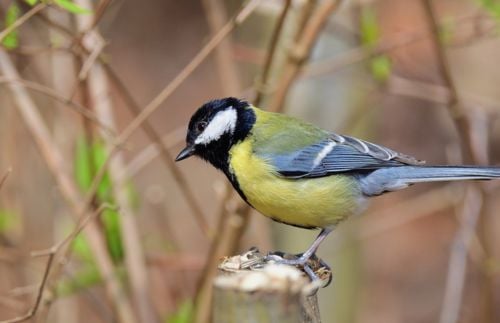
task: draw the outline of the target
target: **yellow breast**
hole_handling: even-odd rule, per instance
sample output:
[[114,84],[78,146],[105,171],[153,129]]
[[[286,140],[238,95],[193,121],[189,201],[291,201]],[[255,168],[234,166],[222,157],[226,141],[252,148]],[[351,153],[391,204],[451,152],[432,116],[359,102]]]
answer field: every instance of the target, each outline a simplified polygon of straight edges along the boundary
[[356,180],[349,176],[341,175],[334,175],[320,178],[298,179],[287,179],[279,176],[268,162],[252,153],[252,140],[246,140],[238,144],[234,145],[230,151],[230,169],[235,175],[240,187],[250,204],[261,213],[278,221],[302,227],[331,227],[352,214],[358,212],[362,198]]

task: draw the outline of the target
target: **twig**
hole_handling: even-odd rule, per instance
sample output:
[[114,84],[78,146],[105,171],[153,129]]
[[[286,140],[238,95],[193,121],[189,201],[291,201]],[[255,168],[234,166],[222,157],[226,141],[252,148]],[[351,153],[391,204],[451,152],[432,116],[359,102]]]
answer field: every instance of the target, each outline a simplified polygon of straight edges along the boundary
[[[66,168],[66,163],[60,150],[54,145],[49,132],[36,106],[24,88],[18,84],[10,83],[9,86],[19,110],[28,128],[31,132],[49,169],[54,176],[59,186],[61,192],[65,198],[68,204],[74,211],[73,215],[78,217],[86,213],[89,203],[93,197],[89,199],[84,199],[80,197],[77,187]],[[121,285],[114,273],[112,262],[107,252],[106,245],[95,223],[89,223],[84,232],[89,242],[91,248],[95,256],[96,262],[102,276],[105,277],[105,287],[110,299],[114,304],[117,311],[120,317],[120,321],[124,323],[133,322],[133,315],[131,311],[131,307],[126,297],[124,297]],[[6,77],[12,79],[20,79],[18,73],[10,59],[4,50],[0,49],[0,68]],[[93,192],[95,195],[96,185]],[[99,175],[102,177],[104,172]]]
[[17,28],[26,22],[32,17],[42,10],[48,6],[45,2],[40,2],[35,6],[33,7],[27,12],[22,16],[15,20],[16,21],[0,32],[0,42],[2,42],[7,35],[8,35]]
[[11,50],[12,53],[18,55],[22,55],[29,56],[38,55],[44,53],[65,52],[70,53],[71,51],[72,50],[66,47],[49,45],[45,47],[29,46],[20,46],[16,48]]
[[439,322],[442,323],[452,323],[459,322],[459,316],[465,282],[465,278],[467,266],[467,253],[472,240],[475,235],[476,226],[481,214],[483,202],[483,197],[481,192],[478,188],[471,185],[469,186],[465,197],[464,206],[462,212],[463,223],[455,236],[452,244],[450,257],[448,265],[448,272],[444,299]]
[[269,106],[269,111],[279,111],[283,105],[286,96],[291,85],[299,73],[302,66],[309,56],[313,46],[318,36],[330,15],[338,8],[341,3],[341,0],[331,0],[327,1],[324,1],[315,11],[307,23],[300,37],[292,47],[288,56],[287,61],[273,97]]
[[16,300],[6,296],[0,296],[0,306],[11,308],[12,310],[19,311],[19,312],[24,311],[26,307],[23,301]]
[[[222,86],[224,96],[233,96],[241,91],[242,87],[238,73],[238,69],[231,54],[232,48],[230,37],[229,36],[218,45],[214,52],[216,61],[216,65]],[[224,5],[222,1],[218,0],[202,0],[206,18],[212,35],[216,35],[217,32],[223,28],[225,23],[228,19],[224,9]]]
[[132,160],[128,163],[126,167],[125,172],[122,176],[127,176],[124,174],[128,174],[128,176],[133,177],[141,171],[142,169],[159,155],[161,154],[162,150],[170,150],[172,149],[185,140],[185,135],[186,131],[185,126],[181,126],[163,136],[159,142],[154,142],[145,147],[142,151],[138,152]]
[[[446,105],[450,103],[450,94],[449,90],[446,86],[420,81],[408,79],[392,74],[387,83],[387,90],[389,94],[406,96],[435,103],[435,104]],[[465,109],[470,110],[473,108],[479,109],[480,108],[483,113],[496,114],[500,108],[500,106],[497,102],[487,101],[483,97],[469,93],[463,91],[461,95],[462,104]]]
[[41,283],[38,287],[34,305],[30,308],[26,314],[4,321],[0,321],[0,323],[14,323],[26,321],[33,317],[37,312],[43,298],[44,291],[50,274],[53,262],[58,252],[66,245],[73,241],[76,237],[85,227],[89,223],[91,219],[101,214],[103,210],[110,208],[110,205],[102,205],[97,211],[84,217],[75,227],[71,233],[65,238],[49,249],[33,252],[32,253],[33,257],[47,256],[48,258],[45,268]]
[[[187,205],[191,208],[196,220],[202,232],[204,232],[208,237],[209,231],[208,225],[204,219],[203,212],[191,189],[190,189],[184,176],[178,170],[173,161],[173,157],[165,147],[161,143],[161,137],[148,120],[146,120],[141,126],[149,138],[158,146],[162,159],[172,174],[176,183],[184,194],[183,195],[187,201]],[[98,56],[99,61],[104,67],[110,79],[120,93],[127,107],[132,113],[135,119],[141,111],[141,109],[125,85],[114,70],[102,57]],[[88,50],[88,49],[80,43],[80,49],[84,51],[86,55],[92,55],[95,51]],[[68,37],[72,37],[71,31],[61,29]],[[50,24],[59,27],[56,23],[47,19]],[[80,77],[80,82],[86,78],[86,72],[81,79]],[[85,61],[88,62],[89,58]]]
[[[375,47],[368,49],[364,46],[360,46],[346,51],[346,52],[328,59],[323,60],[318,62],[314,62],[305,67],[301,73],[300,78],[304,78],[317,77],[323,75],[332,73],[337,71],[352,64],[354,64],[381,54],[383,54],[428,38],[433,36],[432,31],[426,26],[422,26],[412,31],[406,33],[397,39],[387,41],[381,40]],[[455,24],[470,23],[472,19],[477,19],[476,15],[466,15],[464,16],[454,18]],[[496,24],[492,24],[484,33],[489,33],[494,30]],[[489,19],[486,17],[480,16],[481,19]],[[440,23],[440,28],[442,27],[443,23]],[[455,42],[449,45],[454,46]]]
[[[261,0],[251,0],[242,8],[236,16],[232,19],[215,35],[211,39],[181,72],[152,100],[128,126],[115,141],[115,145],[118,147],[129,138],[132,133],[160,106],[162,102],[170,96],[191,74],[208,56],[229,33],[236,27],[245,21],[248,16],[255,10]],[[73,37],[72,32],[61,26],[42,15],[40,17],[46,22],[56,27],[68,36]],[[114,149],[111,154],[106,158],[110,159],[115,153]],[[197,222],[200,223],[204,220],[199,216]],[[189,201],[194,202],[194,196]],[[198,204],[190,203],[193,206]],[[189,198],[189,193],[185,197]]]
[[[205,219],[204,213],[201,207],[183,174],[179,170],[174,163],[174,159],[168,149],[169,145],[165,145],[160,135],[154,128],[149,120],[145,120],[141,126],[146,134],[153,143],[155,154],[153,154],[152,158],[158,154],[161,156],[164,163],[173,176],[175,182],[178,186],[183,194],[188,206],[191,210],[200,229],[207,237],[210,236],[209,227]],[[140,105],[136,102],[131,93],[112,68],[108,65],[104,65],[108,76],[120,93],[127,107],[134,117],[137,117],[141,111]],[[182,140],[185,136],[185,129],[183,126],[182,131]],[[129,167],[127,166],[124,173],[120,177],[129,172]],[[137,156],[135,160],[141,156],[143,156],[141,151]],[[129,176],[133,176],[131,172]]]
[[111,135],[115,135],[116,133],[97,118],[97,116],[90,110],[73,100],[66,98],[53,89],[39,83],[34,82],[22,79],[13,79],[7,78],[0,76],[0,83],[8,84],[9,83],[15,83],[20,85],[26,88],[48,96],[49,97],[71,108],[76,112],[80,114],[100,127]]
[[[464,201],[463,209],[466,215],[466,221],[461,230],[457,231],[455,235],[455,247],[451,251],[447,281],[444,298],[445,302],[441,312],[441,323],[453,323],[458,322],[459,313],[462,301],[463,293],[463,286],[465,283],[467,249],[457,248],[457,244],[462,240],[465,245],[469,242],[473,233],[476,229],[476,225],[480,217],[484,198],[484,191],[478,189],[469,184],[469,190],[474,191],[472,196]],[[434,11],[431,0],[426,0],[423,2],[425,13],[430,23],[433,37],[431,39],[435,47],[439,70],[450,93],[450,101],[448,105],[448,113],[455,125],[459,136],[462,149],[462,159],[469,161],[477,161],[479,157],[473,141],[470,121],[467,117],[466,111],[464,110],[451,74],[451,70],[446,56],[445,49],[439,39],[439,28],[438,19]],[[485,138],[481,142],[486,142]]]
[[63,25],[59,23],[54,21],[48,17],[42,12],[41,12],[36,15],[37,19],[38,18],[49,26],[55,29],[66,36],[71,39],[73,39],[76,37],[73,34],[72,30]]
[[437,63],[439,72],[442,77],[445,84],[448,88],[450,93],[450,100],[448,105],[449,113],[457,128],[462,148],[462,157],[466,157],[469,163],[473,158],[473,152],[471,149],[470,125],[465,112],[462,108],[458,92],[452,77],[450,67],[446,55],[445,50],[438,36],[440,32],[438,20],[434,12],[432,5],[431,0],[426,0],[423,2],[425,11],[431,27],[432,35],[431,40],[433,43],[436,53]]
[[92,15],[93,20],[89,28],[89,30],[90,30],[97,26],[97,25],[102,18],[106,10],[110,4],[111,4],[112,0],[100,0],[94,12],[93,17]]
[[255,87],[257,92],[255,98],[253,102],[256,106],[260,106],[262,102],[264,97],[269,91],[269,77],[270,79],[272,65],[275,59],[276,50],[277,50],[283,27],[291,5],[291,0],[285,0],[282,10],[279,16],[272,34],[268,51],[265,58],[262,72]]
[[[128,194],[127,188],[128,178],[118,178],[118,174],[122,173],[125,166],[125,158],[121,152],[117,152],[115,156],[110,162],[108,172],[113,184],[112,189],[114,197],[120,208],[120,229],[125,251],[125,265],[128,273],[127,277],[130,283],[131,291],[138,309],[140,322],[151,323],[156,322],[154,311],[149,292],[149,285],[147,269],[139,235],[136,219]],[[114,119],[112,102],[110,97],[108,81],[103,66],[95,61],[103,47],[104,42],[96,28],[86,32],[82,41],[86,48],[90,50],[91,54],[85,62],[79,76],[80,80],[86,79],[88,94],[95,110],[98,115],[110,128],[115,129],[116,125]],[[93,23],[93,15],[77,15],[77,25],[80,32],[84,31],[87,26]],[[114,148],[113,138],[106,133],[102,133],[108,155]],[[74,2],[84,7],[92,8],[92,3],[88,0],[77,0]]]
[[244,22],[249,15],[257,8],[261,0],[250,0],[239,12],[236,16],[232,19],[215,35],[211,39],[169,84],[154,98],[129,125],[125,129],[120,135],[118,139],[119,143],[126,141],[151,114],[155,112],[166,99],[172,94],[213,51],[228,34],[237,26]]
[[95,31],[88,31],[84,36],[82,40],[83,43],[86,44],[86,49],[91,49],[90,53],[87,58],[82,65],[80,72],[78,73],[78,77],[79,81],[83,81],[83,80],[87,79],[89,71],[93,67],[95,63],[99,58],[106,44],[105,40],[104,40],[100,34]]
[[[160,107],[161,103],[173,93],[209,55],[224,38],[237,26],[244,22],[249,15],[256,9],[261,0],[252,0],[242,8],[239,13],[218,32],[184,68],[141,112],[125,129],[115,141],[115,147],[110,153],[104,163],[106,166],[114,155],[116,151],[142,124],[156,109]],[[105,172],[104,164],[98,172],[101,175],[95,177],[94,184],[100,181]]]
[[[196,220],[202,231],[207,235],[209,231],[208,225],[204,219],[203,213],[199,204],[182,174],[178,170],[173,161],[172,156],[165,147],[161,145],[161,138],[150,122],[146,120],[141,125],[152,141],[158,146],[163,160],[172,173],[177,184],[183,193],[183,195],[187,200],[187,204],[192,210]],[[110,65],[99,55],[98,60],[104,67],[110,79],[114,84],[124,100],[128,109],[133,113],[134,117],[137,117],[141,111],[141,109],[124,84]],[[76,37],[72,32],[63,26],[43,15],[38,15],[44,22],[57,29],[62,32],[65,36],[72,38]],[[83,53],[80,55],[91,55],[91,52],[82,44],[77,42],[75,43]],[[105,172],[101,170],[101,176],[96,176],[93,186],[98,184]],[[105,164],[108,164],[111,157],[115,155],[116,151],[112,151]],[[116,139],[116,145],[119,146],[123,143]],[[156,154],[151,157],[154,158]],[[89,190],[91,193],[93,190]]]
[[26,321],[33,317],[36,313],[38,309],[42,299],[43,293],[52,265],[56,253],[49,253],[47,262],[43,276],[33,307],[25,314],[21,316],[11,319],[3,321],[0,321],[0,323],[14,323]]
[[8,177],[12,171],[12,168],[11,168],[7,169],[7,170],[3,176],[0,180],[0,189],[2,188]]

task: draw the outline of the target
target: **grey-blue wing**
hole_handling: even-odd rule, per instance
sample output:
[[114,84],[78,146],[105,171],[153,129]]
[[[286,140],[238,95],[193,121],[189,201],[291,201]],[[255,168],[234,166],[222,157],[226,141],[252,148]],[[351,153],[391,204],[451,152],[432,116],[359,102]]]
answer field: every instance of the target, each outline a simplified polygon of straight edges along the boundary
[[411,157],[378,145],[347,136],[342,136],[332,133],[329,137],[315,144],[310,145],[291,153],[275,155],[269,155],[263,156],[272,163],[275,168],[282,176],[292,178],[307,178],[328,176],[332,174],[358,171],[373,170],[392,166],[419,165],[423,162]]

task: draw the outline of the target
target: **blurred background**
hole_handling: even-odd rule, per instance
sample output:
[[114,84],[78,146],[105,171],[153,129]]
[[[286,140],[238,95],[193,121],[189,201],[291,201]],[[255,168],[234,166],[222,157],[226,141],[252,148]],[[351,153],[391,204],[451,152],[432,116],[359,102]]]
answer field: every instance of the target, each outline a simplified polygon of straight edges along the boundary
[[[232,191],[223,175],[196,158],[174,165],[173,160],[182,147],[189,116],[206,100],[227,96],[242,97],[263,108],[296,116],[331,130],[373,141],[434,164],[500,164],[500,38],[500,0],[263,0],[138,1],[112,0],[1,0],[0,5],[0,249],[0,320],[51,322],[210,322],[211,280],[221,257],[243,252],[256,245],[261,251],[280,250],[297,253],[306,249],[317,233],[277,224],[249,209]],[[500,322],[500,182],[423,184],[377,198],[362,215],[342,223],[320,248],[319,255],[333,267],[334,283],[319,292],[323,322],[442,322]]]

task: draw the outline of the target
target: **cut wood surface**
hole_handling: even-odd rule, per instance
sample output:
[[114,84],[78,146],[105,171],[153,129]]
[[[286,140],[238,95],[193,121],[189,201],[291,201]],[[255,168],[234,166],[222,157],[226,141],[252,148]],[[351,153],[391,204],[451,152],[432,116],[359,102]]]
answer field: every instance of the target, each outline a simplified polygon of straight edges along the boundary
[[316,291],[320,286],[316,283],[311,283],[304,273],[293,266],[270,264],[265,264],[261,266],[251,266],[247,269],[240,269],[249,262],[248,253],[225,259],[219,266],[219,274],[214,281],[213,322],[222,323],[267,323],[321,323]]

